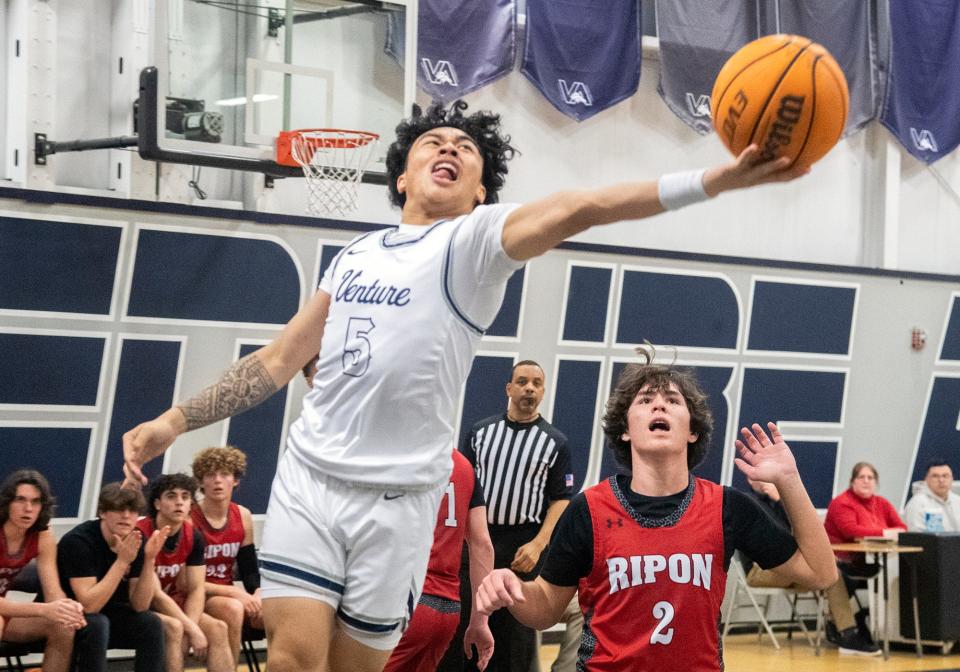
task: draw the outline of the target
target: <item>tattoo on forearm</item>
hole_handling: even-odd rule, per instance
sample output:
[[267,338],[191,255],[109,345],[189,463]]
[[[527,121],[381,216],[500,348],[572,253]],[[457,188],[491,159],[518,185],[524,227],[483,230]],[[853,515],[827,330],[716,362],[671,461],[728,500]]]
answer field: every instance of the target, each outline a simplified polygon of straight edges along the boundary
[[266,367],[254,353],[238,361],[227,370],[217,383],[208,387],[190,399],[178,405],[186,419],[188,431],[199,428],[238,414],[260,403],[272,395],[278,389]]

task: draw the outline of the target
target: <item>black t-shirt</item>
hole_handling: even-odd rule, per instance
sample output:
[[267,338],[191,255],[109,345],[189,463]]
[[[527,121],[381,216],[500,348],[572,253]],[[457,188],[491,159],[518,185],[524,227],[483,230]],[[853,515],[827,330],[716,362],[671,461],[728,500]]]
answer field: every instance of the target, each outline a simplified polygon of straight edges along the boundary
[[[82,523],[64,535],[58,545],[57,559],[58,571],[63,589],[68,597],[75,599],[76,597],[70,585],[70,578],[95,577],[98,583],[107,574],[117,557],[103,536],[99,518]],[[129,588],[128,581],[130,577],[138,578],[142,570],[144,559],[142,544],[135,559],[126,575],[105,606],[129,605]]]
[[[728,568],[735,550],[741,550],[765,569],[778,566],[791,558],[798,548],[793,536],[772,518],[751,496],[729,487],[723,487],[722,520],[725,550],[724,569]],[[586,497],[582,492],[575,496],[559,520],[549,545],[548,554],[540,574],[546,581],[559,586],[574,586],[591,571],[593,558],[593,529]],[[622,474],[616,476],[618,483],[628,502],[635,511],[646,518],[664,518],[673,513],[683,500],[686,490],[665,497],[647,497],[634,492],[629,488],[630,477]]]
[[[783,504],[780,500],[774,500],[766,495],[761,493],[753,492],[752,495],[758,503],[774,520],[788,531],[792,530],[792,526]],[[752,567],[754,560],[745,553],[741,553],[741,560],[745,575]]]

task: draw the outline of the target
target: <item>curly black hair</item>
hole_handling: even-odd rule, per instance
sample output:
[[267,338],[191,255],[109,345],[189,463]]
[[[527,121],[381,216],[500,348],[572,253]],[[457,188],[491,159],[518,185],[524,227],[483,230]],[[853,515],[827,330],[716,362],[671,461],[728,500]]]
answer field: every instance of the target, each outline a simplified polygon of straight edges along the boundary
[[709,449],[713,426],[713,418],[704,393],[691,369],[652,364],[654,352],[652,347],[638,348],[637,353],[646,361],[627,365],[619,377],[614,391],[608,399],[603,420],[604,433],[618,463],[629,472],[632,466],[630,442],[621,438],[628,430],[627,418],[629,409],[641,389],[648,387],[653,391],[667,391],[673,383],[683,397],[690,414],[690,431],[697,434],[699,438],[688,446],[687,455],[688,468],[692,470],[703,460]]
[[500,115],[485,111],[479,111],[467,116],[463,114],[469,105],[461,100],[455,100],[447,110],[440,102],[430,105],[424,114],[419,106],[414,105],[411,117],[400,122],[396,129],[396,138],[388,150],[386,164],[391,204],[403,208],[407,196],[397,190],[397,178],[405,171],[408,154],[413,144],[421,135],[435,128],[455,128],[467,134],[476,143],[483,161],[482,183],[486,191],[485,204],[498,203],[498,192],[503,187],[508,169],[507,162],[519,152],[510,144],[511,137],[501,133]]
[[170,491],[177,489],[181,489],[190,493],[191,499],[195,501],[196,493],[198,489],[199,485],[195,478],[183,473],[161,474],[151,485],[147,501],[148,516],[155,520],[157,515],[156,500],[161,499],[164,493]]
[[41,509],[36,520],[30,528],[29,532],[48,530],[49,523],[55,512],[55,498],[52,494],[48,481],[40,472],[32,469],[20,469],[9,475],[0,486],[0,526],[6,523],[9,518],[9,507],[16,497],[18,487],[22,484],[34,486],[40,493]]

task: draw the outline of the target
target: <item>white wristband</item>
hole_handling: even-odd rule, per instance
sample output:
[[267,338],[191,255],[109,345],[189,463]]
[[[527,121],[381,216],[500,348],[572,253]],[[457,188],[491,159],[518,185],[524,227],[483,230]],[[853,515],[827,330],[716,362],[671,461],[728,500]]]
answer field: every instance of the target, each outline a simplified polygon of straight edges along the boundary
[[658,195],[661,205],[667,210],[673,210],[709,199],[703,185],[703,179],[706,169],[663,174],[658,181]]

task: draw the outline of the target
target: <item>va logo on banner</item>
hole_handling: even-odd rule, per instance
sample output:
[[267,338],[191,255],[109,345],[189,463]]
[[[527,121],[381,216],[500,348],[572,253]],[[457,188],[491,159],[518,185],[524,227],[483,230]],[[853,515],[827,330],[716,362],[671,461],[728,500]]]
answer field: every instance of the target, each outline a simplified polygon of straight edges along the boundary
[[938,145],[931,131],[924,129],[917,129],[911,126],[910,131],[911,139],[916,149],[920,151],[925,151],[938,152]]
[[454,67],[448,60],[439,60],[434,63],[431,59],[426,58],[422,58],[421,63],[424,69],[426,76],[430,82],[435,85],[446,85],[455,87],[459,85],[459,81]]
[[686,92],[685,96],[688,109],[691,115],[695,117],[704,117],[709,118],[711,114],[710,109],[710,96],[706,94],[695,95],[690,92]]
[[560,89],[561,95],[565,103],[569,105],[574,105],[581,104],[587,107],[591,107],[593,103],[592,95],[587,85],[579,81],[575,81],[568,85],[565,79],[558,79],[557,81]]

